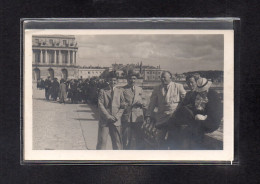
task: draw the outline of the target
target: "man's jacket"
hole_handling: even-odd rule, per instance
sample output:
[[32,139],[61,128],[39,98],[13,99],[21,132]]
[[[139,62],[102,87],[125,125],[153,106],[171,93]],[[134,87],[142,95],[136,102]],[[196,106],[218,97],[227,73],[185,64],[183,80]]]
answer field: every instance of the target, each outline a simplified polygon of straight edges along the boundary
[[176,82],[171,82],[167,87],[167,92],[165,89],[163,85],[156,86],[153,91],[150,100],[150,101],[146,116],[151,116],[154,111],[155,107],[157,107],[158,111],[155,115],[156,122],[156,126],[166,123],[172,116],[181,101],[185,96],[186,92],[184,89],[182,84],[174,83]]
[[102,126],[107,126],[109,122],[108,123],[108,119],[109,115],[115,116],[117,119],[116,123],[115,121],[114,124],[116,126],[120,126],[121,124],[121,119],[124,109],[122,108],[122,104],[124,104],[124,99],[123,95],[122,90],[116,87],[115,87],[113,91],[108,87],[109,88],[102,89],[100,90],[98,98],[99,118],[99,125]]
[[142,104],[143,104],[142,99],[142,88],[136,86],[135,85],[133,90],[129,85],[127,85],[123,87],[123,93],[126,106],[122,117],[122,121],[127,122],[143,122],[144,117],[143,116],[143,111],[141,103]]

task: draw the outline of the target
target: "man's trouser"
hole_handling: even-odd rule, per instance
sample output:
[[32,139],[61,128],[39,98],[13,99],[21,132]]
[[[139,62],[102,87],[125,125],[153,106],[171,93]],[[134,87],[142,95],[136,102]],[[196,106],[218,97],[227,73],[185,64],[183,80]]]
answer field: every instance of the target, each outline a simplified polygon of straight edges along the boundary
[[50,92],[49,94],[49,89],[47,88],[45,88],[45,96],[46,100],[49,100]]
[[110,134],[111,139],[112,143],[112,146],[113,150],[122,150],[122,146],[121,131],[121,126],[115,126],[114,124],[110,123],[109,122],[107,126],[99,126],[98,131],[98,142],[96,148],[98,150],[106,150],[106,147],[108,134]]
[[140,150],[144,149],[144,138],[142,130],[141,131],[142,122],[124,122],[122,125],[123,132],[122,136],[123,135],[122,139],[123,141],[123,148],[126,150]]
[[190,109],[186,107],[181,107],[178,111],[175,116],[171,119],[170,118],[169,127],[169,135],[168,140],[170,147],[170,149],[179,150],[187,150],[202,149],[203,145],[204,130],[201,125],[201,121],[197,120],[195,120],[195,117],[193,113]]

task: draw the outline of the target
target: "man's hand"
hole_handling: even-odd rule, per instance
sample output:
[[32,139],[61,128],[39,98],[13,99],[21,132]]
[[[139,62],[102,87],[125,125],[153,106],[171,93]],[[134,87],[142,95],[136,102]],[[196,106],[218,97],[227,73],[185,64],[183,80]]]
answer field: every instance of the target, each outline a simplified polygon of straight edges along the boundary
[[198,114],[195,116],[195,120],[205,120],[207,117],[207,115],[203,116],[205,115]]
[[132,106],[134,107],[138,107],[142,108],[143,107],[143,103],[139,102],[137,102]]
[[117,118],[114,116],[110,115],[108,118],[108,121],[113,123],[117,121]]
[[145,119],[145,120],[147,123],[151,123],[151,119],[150,116],[146,116]]

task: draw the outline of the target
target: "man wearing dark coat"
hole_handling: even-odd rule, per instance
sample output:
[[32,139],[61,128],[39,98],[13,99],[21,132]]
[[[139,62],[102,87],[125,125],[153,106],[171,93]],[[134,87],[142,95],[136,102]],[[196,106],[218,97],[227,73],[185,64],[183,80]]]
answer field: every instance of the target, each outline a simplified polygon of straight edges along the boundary
[[[171,149],[203,149],[203,142],[204,134],[212,132],[218,129],[220,124],[223,117],[223,106],[219,97],[218,93],[214,90],[210,88],[212,83],[205,78],[200,78],[197,82],[197,86],[195,91],[189,96],[189,99],[184,100],[184,102],[180,108],[176,111],[175,115],[171,120],[171,129],[169,137],[171,140]],[[184,143],[180,145],[181,139],[187,141]],[[183,133],[183,139],[177,136]],[[185,127],[185,128],[180,131],[180,127]]]
[[55,78],[52,84],[52,96],[54,101],[56,101],[59,93],[59,81],[58,83],[57,78]]
[[44,89],[44,81],[41,77],[40,82],[40,88],[41,90]]

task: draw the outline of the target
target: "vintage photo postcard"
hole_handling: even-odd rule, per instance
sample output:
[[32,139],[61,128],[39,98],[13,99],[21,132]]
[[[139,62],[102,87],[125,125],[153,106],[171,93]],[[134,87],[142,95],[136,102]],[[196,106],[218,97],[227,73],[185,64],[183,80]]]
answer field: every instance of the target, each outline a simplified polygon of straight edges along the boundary
[[25,29],[23,44],[23,118],[23,161],[112,161],[162,161],[166,162],[183,161],[233,161],[234,156],[234,30],[206,30],[140,29]]

